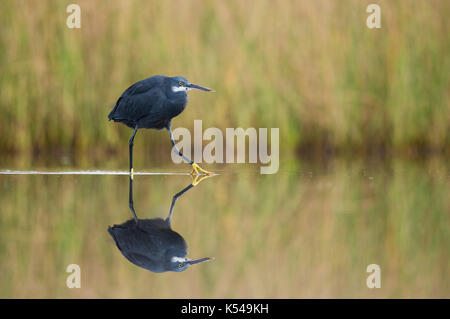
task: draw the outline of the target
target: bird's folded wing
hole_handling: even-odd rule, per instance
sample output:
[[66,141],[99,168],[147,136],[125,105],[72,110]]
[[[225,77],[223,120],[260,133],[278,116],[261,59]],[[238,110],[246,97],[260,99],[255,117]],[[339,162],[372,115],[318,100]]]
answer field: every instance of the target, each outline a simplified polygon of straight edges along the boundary
[[154,88],[145,91],[137,90],[132,94],[123,95],[118,101],[112,115],[112,119],[128,120],[136,122],[142,118],[159,112],[163,107],[165,95],[159,88]]

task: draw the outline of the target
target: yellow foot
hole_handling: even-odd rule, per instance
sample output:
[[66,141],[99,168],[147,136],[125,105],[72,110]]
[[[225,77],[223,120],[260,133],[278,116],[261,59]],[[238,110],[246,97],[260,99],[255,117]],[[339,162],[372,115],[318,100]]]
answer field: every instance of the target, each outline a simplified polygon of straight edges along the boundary
[[130,171],[130,177],[133,181],[134,174],[134,170],[133,167]]
[[207,171],[201,168],[198,164],[194,163],[192,165],[192,170],[191,175],[213,175],[214,173]]
[[195,186],[199,184],[199,183],[205,179],[206,179],[213,176],[214,175],[191,175],[193,179],[192,185]]

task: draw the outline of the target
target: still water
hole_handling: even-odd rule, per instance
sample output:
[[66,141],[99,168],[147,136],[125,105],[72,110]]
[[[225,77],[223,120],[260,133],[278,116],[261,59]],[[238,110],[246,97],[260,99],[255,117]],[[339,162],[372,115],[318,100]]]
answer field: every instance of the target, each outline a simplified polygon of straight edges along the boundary
[[[279,174],[260,176],[258,168],[236,165],[214,169],[219,175],[205,179],[179,197],[174,206],[170,227],[186,242],[188,258],[216,257],[212,260],[192,265],[183,271],[156,273],[132,263],[118,247],[108,231],[109,226],[121,224],[134,217],[129,207],[129,177],[119,172],[98,172],[94,174],[66,174],[72,170],[64,166],[65,175],[17,174],[0,174],[0,298],[48,297],[53,298],[202,298],[405,297],[450,297],[449,259],[450,255],[450,170],[445,161],[437,159],[421,162],[396,160],[369,162],[353,160],[335,160],[320,164],[294,161],[280,165]],[[136,175],[133,184],[133,206],[138,219],[167,218],[174,196],[193,182],[179,165],[175,175]],[[81,268],[81,288],[68,289],[66,267],[75,263]],[[381,269],[381,288],[368,289],[366,267],[376,263]],[[3,171],[16,168],[10,163],[2,166]],[[158,172],[175,171],[171,168],[158,167]],[[38,171],[59,171],[55,167]]]

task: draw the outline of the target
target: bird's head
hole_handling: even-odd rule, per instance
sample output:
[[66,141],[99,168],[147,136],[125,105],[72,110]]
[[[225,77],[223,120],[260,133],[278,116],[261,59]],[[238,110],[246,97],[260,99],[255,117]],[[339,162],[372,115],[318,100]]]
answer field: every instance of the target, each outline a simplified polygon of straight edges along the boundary
[[191,259],[183,257],[172,257],[170,263],[170,270],[173,271],[177,272],[181,272],[185,270],[191,266],[197,264],[213,260],[215,258],[208,258],[210,257],[205,258],[195,259]]
[[178,92],[186,92],[193,89],[205,91],[214,91],[212,89],[198,85],[191,83],[185,78],[180,76],[178,76],[170,78],[170,81],[171,91],[175,93]]

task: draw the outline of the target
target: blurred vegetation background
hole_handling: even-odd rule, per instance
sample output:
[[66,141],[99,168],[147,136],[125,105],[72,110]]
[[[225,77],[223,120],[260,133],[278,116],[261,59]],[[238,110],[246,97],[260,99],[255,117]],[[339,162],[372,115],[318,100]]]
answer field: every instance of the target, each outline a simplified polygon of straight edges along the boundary
[[[194,82],[217,89],[215,94],[192,93],[188,110],[174,120],[174,127],[182,126],[192,129],[194,119],[203,119],[203,127],[280,127],[280,147],[286,152],[332,150],[347,153],[393,152],[406,153],[443,152],[449,147],[450,111],[449,97],[450,57],[449,25],[447,14],[450,10],[450,1],[376,1],[381,7],[382,29],[366,28],[366,6],[373,1],[284,1],[278,4],[271,1],[96,1],[78,0],[82,12],[81,29],[69,29],[66,25],[66,6],[75,1],[24,1],[2,0],[0,6],[0,151],[4,154],[23,154],[27,156],[44,153],[70,152],[75,158],[86,154],[118,152],[127,157],[126,145],[131,131],[123,126],[107,122],[107,115],[122,91],[134,82],[155,74],[182,75]],[[140,134],[136,141],[147,147],[136,147],[136,152],[150,152],[150,147],[164,147],[164,153],[169,147],[167,133]]]

